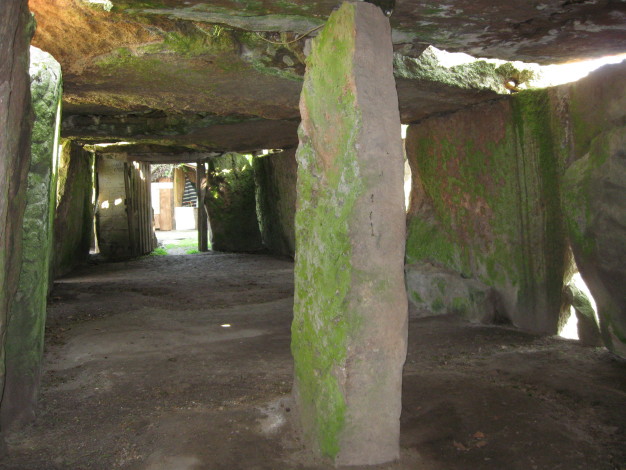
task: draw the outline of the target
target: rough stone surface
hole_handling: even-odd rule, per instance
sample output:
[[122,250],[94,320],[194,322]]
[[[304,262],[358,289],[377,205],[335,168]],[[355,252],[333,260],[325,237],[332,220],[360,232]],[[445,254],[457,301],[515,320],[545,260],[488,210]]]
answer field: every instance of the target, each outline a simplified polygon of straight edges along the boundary
[[539,2],[520,1],[495,3],[489,0],[454,0],[443,2],[436,0],[398,0],[393,17],[395,25],[400,30],[415,33],[416,42],[434,45],[440,49],[469,53],[475,56],[534,62],[546,64],[564,62],[577,58],[592,57],[620,53],[625,50],[626,35],[623,26],[626,15],[624,3],[605,0],[591,2],[577,1],[545,0]]
[[209,219],[212,250],[218,251],[241,252],[249,252],[261,250],[263,246],[256,213],[254,172],[252,166],[252,157],[238,154],[228,154],[221,157],[209,159],[208,164],[205,204]]
[[561,124],[553,122],[550,96],[544,91],[525,91],[517,94],[506,100],[476,106],[447,116],[431,118],[409,128],[407,136],[407,153],[414,178],[407,245],[407,263],[428,262],[456,271],[466,277],[474,277],[496,290],[500,301],[501,314],[517,326],[535,332],[556,334],[562,320],[561,297],[565,268],[565,230],[562,216],[559,179],[562,163],[560,144]]
[[96,211],[96,229],[99,252],[103,259],[110,261],[118,261],[148,254],[156,248],[157,242],[154,231],[150,188],[150,165],[134,161],[125,154],[106,155],[96,154],[96,172],[98,193]]
[[575,161],[566,170],[564,178],[564,208],[568,220],[569,234],[577,265],[596,302],[603,340],[609,349],[622,357],[626,357],[626,295],[623,287],[626,283],[626,257],[624,249],[626,242],[626,128],[623,124],[625,116],[626,96],[624,84],[626,79],[626,64],[605,67],[586,79],[565,89],[564,94],[569,101],[572,147]]
[[5,362],[6,372],[1,421],[4,427],[24,424],[34,418],[42,359],[52,241],[54,213],[56,198],[56,174],[60,125],[61,83],[61,67],[50,55],[35,48],[31,48],[30,55],[31,94],[34,116],[31,150],[31,159],[28,176],[26,203],[23,222],[21,271],[17,291],[10,308],[8,319]]
[[494,290],[477,280],[464,278],[457,273],[428,263],[417,263],[405,266],[407,292],[409,300],[417,309],[416,316],[423,317],[437,315],[455,314],[473,323],[492,323],[496,316],[496,304],[497,300]]
[[530,81],[535,72],[529,67],[518,64],[489,62],[482,60],[449,66],[440,61],[436,50],[428,48],[417,59],[398,53],[394,54],[394,73],[400,104],[401,119],[403,123],[415,122],[435,114],[451,112],[474,104],[499,98],[510,93],[505,85],[510,79],[519,84]]
[[392,72],[392,51],[389,23],[379,8],[367,3],[345,3],[330,18],[325,28],[313,42],[301,99],[300,145],[297,152],[298,176],[294,318],[292,326],[292,349],[295,371],[294,394],[305,441],[339,465],[369,465],[396,459],[399,451],[399,431],[401,372],[406,353],[407,305],[403,268],[404,236],[403,158],[397,98]]
[[600,346],[603,344],[595,312],[589,299],[584,292],[579,289],[574,284],[570,284],[565,287],[565,295],[574,310],[577,320],[577,327],[578,337],[582,345],[591,346]]
[[[186,114],[154,112],[119,115],[70,115],[63,121],[63,133],[64,137],[90,144],[120,142],[118,145],[101,148],[100,153],[128,153],[141,160],[159,161],[159,154],[165,153],[196,152],[214,152],[221,153],[231,151],[247,152],[265,148],[283,148],[297,145],[297,120],[271,120],[239,117],[221,118],[201,113]],[[176,156],[169,161],[179,162]]]
[[[18,283],[21,261],[21,233],[26,190],[26,177],[30,159],[31,116],[30,91],[28,70],[29,66],[29,42],[32,31],[26,0],[7,0],[0,3],[0,80],[0,390],[4,389],[5,363],[4,352],[8,312]],[[2,452],[2,430],[0,426],[0,452]],[[0,401],[0,408],[5,404]]]
[[295,251],[295,225],[297,166],[295,158],[295,150],[288,150],[283,152],[255,158],[253,162],[256,188],[257,215],[263,243],[270,252],[294,257]]
[[93,229],[93,215],[94,211],[92,202],[93,184],[94,157],[93,153],[86,151],[79,146],[69,141],[63,141],[59,163],[57,193],[57,205],[54,224],[54,240],[53,277],[55,278],[67,273],[86,260],[89,254]]
[[[267,0],[218,0],[210,2],[171,0],[123,0],[30,0],[30,6],[39,21],[34,43],[61,61],[65,77],[64,109],[67,119],[117,121],[109,130],[106,125],[65,128],[64,138],[80,135],[86,139],[115,139],[134,130],[133,139],[144,141],[164,140],[167,144],[192,148],[194,143],[205,149],[244,152],[266,148],[284,148],[295,145],[299,97],[304,69],[306,39],[316,35],[339,1]],[[494,5],[487,1],[451,0],[444,4],[431,0],[402,0],[391,17],[394,47],[398,57],[396,72],[402,120],[409,123],[429,113],[447,111],[494,97],[488,79],[468,90],[467,77],[457,72],[459,83],[437,84],[404,75],[428,45],[483,57],[551,63],[626,51],[626,36],[623,27],[626,11],[623,2],[604,0],[590,2],[570,1],[517,2]],[[203,128],[187,133],[182,130],[154,129],[152,118],[146,118],[145,129],[136,120],[153,113],[177,120],[180,115],[215,116],[216,120],[202,120]],[[289,133],[292,139],[290,145],[276,145]],[[220,119],[243,121],[224,126]],[[234,139],[223,139],[225,129]]]
[[110,260],[120,260],[130,258],[132,251],[130,239],[129,225],[127,209],[127,184],[125,180],[126,161],[108,156],[98,155],[96,159],[96,170],[98,185],[98,194],[96,214],[96,221],[98,244],[102,256]]

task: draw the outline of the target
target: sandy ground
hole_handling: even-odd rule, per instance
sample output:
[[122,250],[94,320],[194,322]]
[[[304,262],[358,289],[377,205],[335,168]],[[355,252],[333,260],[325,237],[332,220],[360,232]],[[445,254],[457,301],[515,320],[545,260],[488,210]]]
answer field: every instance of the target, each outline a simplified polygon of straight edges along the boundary
[[[49,310],[45,362],[39,418],[33,425],[8,437],[9,456],[0,463],[0,469],[138,469],[144,470],[321,469],[332,468],[308,457],[290,424],[292,367],[289,344],[293,283],[291,261],[268,256],[207,253],[182,256],[151,256],[125,263],[92,265],[56,282]],[[503,327],[469,326],[454,318],[411,319],[408,356],[404,376],[401,460],[378,469],[471,470],[475,469],[512,470],[555,469],[626,470],[626,365],[610,356],[604,349],[585,348],[570,340],[537,337]]]

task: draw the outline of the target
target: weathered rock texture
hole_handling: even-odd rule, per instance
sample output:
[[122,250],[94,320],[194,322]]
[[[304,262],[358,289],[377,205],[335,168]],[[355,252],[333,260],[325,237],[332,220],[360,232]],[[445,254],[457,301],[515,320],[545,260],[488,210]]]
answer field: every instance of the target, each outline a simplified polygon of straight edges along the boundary
[[272,253],[287,255],[293,257],[295,253],[295,221],[296,199],[297,165],[295,158],[295,150],[288,150],[283,152],[255,158],[253,162],[256,188],[256,203],[258,220],[264,246]]
[[[158,151],[158,143],[190,149],[245,152],[259,149],[292,147],[297,141],[298,102],[304,69],[305,38],[314,36],[340,1],[266,0],[216,0],[209,2],[178,0],[29,0],[39,24],[34,42],[62,62],[66,82],[64,137],[104,142],[109,140],[140,141]],[[401,114],[403,122],[411,122],[428,112],[459,109],[464,105],[495,97],[490,76],[474,89],[467,89],[467,75],[442,85],[411,74],[412,62],[430,45],[450,51],[468,52],[476,56],[544,63],[556,63],[626,51],[626,34],[623,27],[626,11],[623,2],[608,0],[580,1],[547,0],[540,2],[508,2],[497,4],[483,0],[450,0],[444,3],[433,0],[398,0],[392,19]]]
[[[0,3],[0,83],[0,390],[4,388],[5,364],[4,351],[8,312],[18,283],[21,261],[21,233],[26,190],[26,177],[30,159],[30,143],[32,120],[31,116],[30,89],[28,70],[29,66],[29,43],[32,30],[26,0],[5,0]],[[3,399],[0,406],[5,407]]]
[[407,263],[428,261],[453,270],[467,277],[475,277],[496,290],[502,312],[517,326],[539,332],[554,333],[560,325],[561,292],[566,264],[564,253],[567,237],[571,244],[577,265],[597,304],[603,342],[616,354],[626,356],[626,269],[624,246],[626,242],[625,151],[626,63],[604,67],[579,82],[546,90],[526,91],[495,103],[483,104],[449,115],[425,120],[409,129],[407,150],[414,177],[407,249]]
[[305,440],[340,465],[368,465],[396,459],[399,453],[399,431],[401,372],[406,353],[407,307],[403,268],[404,232],[403,160],[397,99],[392,72],[392,49],[388,20],[376,6],[366,3],[345,3],[330,18],[325,28],[315,40],[309,57],[301,101],[300,145],[297,152],[298,176],[294,318],[292,326],[292,349],[295,367],[295,396]]
[[126,164],[124,160],[107,156],[97,155],[96,160],[96,171],[98,187],[98,194],[96,214],[97,237],[100,253],[108,260],[120,260],[130,258],[131,254],[130,234],[126,201],[127,191],[125,178]]
[[466,279],[456,272],[426,262],[406,265],[405,269],[407,290],[410,295],[410,300],[417,308],[415,312],[416,316],[430,316],[438,314],[456,314],[471,322],[478,323],[490,323],[495,320],[497,312],[497,296],[492,288],[475,279]]
[[406,123],[415,122],[435,114],[455,111],[482,102],[496,99],[502,95],[508,95],[509,91],[505,85],[510,79],[519,84],[527,82],[534,76],[534,71],[528,66],[507,62],[500,64],[483,60],[478,60],[456,65],[444,65],[440,60],[438,54],[445,54],[430,47],[416,59],[399,53],[394,54],[394,74],[400,102],[400,113],[402,122]]
[[252,157],[235,153],[209,159],[208,163],[207,180],[207,189],[205,199],[205,205],[209,219],[212,249],[218,251],[242,252],[257,251],[261,250],[263,246],[256,213],[254,172],[252,166]]
[[52,242],[54,211],[56,204],[56,175],[60,126],[61,82],[61,67],[50,55],[32,47],[30,53],[31,97],[35,116],[31,144],[31,159],[28,176],[26,206],[24,214],[22,240],[22,261],[18,288],[8,315],[5,359],[6,373],[1,420],[4,427],[22,424],[34,418],[43,347]]
[[594,309],[589,299],[584,292],[579,289],[573,284],[570,284],[565,287],[565,295],[567,300],[571,305],[577,320],[577,329],[579,341],[584,345],[589,346],[600,346],[603,344]]
[[118,155],[97,155],[96,166],[98,193],[96,215],[96,226],[98,245],[101,255],[108,260],[121,260],[150,253],[156,246],[157,242],[154,234],[150,186],[150,164],[128,161],[127,156],[123,154]]
[[125,172],[126,184],[126,196],[125,201],[129,234],[130,253],[132,257],[144,255],[153,251],[156,247],[158,243],[154,232],[153,213],[151,197],[151,175],[150,164],[132,161],[126,164]]
[[566,118],[569,132],[572,164],[566,170],[564,180],[564,207],[568,222],[569,234],[577,265],[596,302],[603,339],[608,348],[622,357],[626,356],[626,249],[626,145],[626,62],[618,65],[604,67],[580,82],[563,88],[559,94],[560,101],[568,104]]
[[91,243],[93,228],[93,205],[92,201],[93,189],[94,155],[76,144],[69,141],[63,141],[59,163],[57,193],[57,205],[54,224],[54,241],[53,274],[55,278],[67,273],[87,259]]
[[488,0],[455,0],[443,2],[436,0],[406,0],[397,2],[393,18],[398,29],[412,32],[418,37],[417,41],[450,51],[466,52],[476,56],[550,64],[585,57],[596,57],[623,52],[626,39],[623,27],[626,12],[623,4],[607,0],[588,2],[549,0],[538,2],[507,2],[495,3]]
[[559,149],[560,126],[551,119],[551,104],[547,91],[529,91],[520,93],[507,100],[480,105],[446,116],[427,119],[409,128],[406,141],[407,152],[414,179],[406,254],[408,263],[429,262],[455,271],[467,278],[474,277],[497,291],[502,314],[518,327],[537,332],[555,334],[561,322],[561,297],[565,266],[565,230],[561,213],[559,177],[562,165]]

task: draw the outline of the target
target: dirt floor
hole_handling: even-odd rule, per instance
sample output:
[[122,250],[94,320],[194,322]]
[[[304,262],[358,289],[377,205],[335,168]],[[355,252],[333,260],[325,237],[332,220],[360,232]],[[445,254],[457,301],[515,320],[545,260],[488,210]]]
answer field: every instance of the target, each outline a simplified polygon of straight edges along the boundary
[[[289,423],[293,413],[289,400],[292,376],[289,340],[293,286],[291,261],[268,256],[207,253],[177,256],[150,256],[130,262],[89,266],[56,283],[50,305],[40,412],[34,425],[8,437],[9,456],[0,465],[4,469],[139,469],[146,470],[319,469],[332,468],[308,458]],[[604,349],[585,348],[572,341],[534,336],[503,327],[470,326],[450,317],[410,320],[409,353],[404,373],[401,461],[376,468],[441,470],[626,469],[626,365],[610,356]]]

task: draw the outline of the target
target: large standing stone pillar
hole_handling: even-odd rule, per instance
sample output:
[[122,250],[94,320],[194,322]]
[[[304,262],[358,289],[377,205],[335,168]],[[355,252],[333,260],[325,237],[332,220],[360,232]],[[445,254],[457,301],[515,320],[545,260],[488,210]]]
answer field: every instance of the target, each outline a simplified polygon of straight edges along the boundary
[[30,71],[31,79],[31,92],[35,118],[32,135],[31,160],[28,176],[26,206],[23,223],[21,272],[17,291],[9,310],[6,345],[6,378],[0,418],[3,426],[24,424],[34,418],[43,349],[52,241],[53,225],[56,195],[56,177],[61,107],[61,66],[50,54],[33,47],[31,51]]
[[569,103],[569,119],[573,161],[564,174],[564,210],[567,220],[570,240],[577,265],[597,304],[603,342],[614,353],[626,359],[626,249],[626,144],[626,64],[622,63],[603,67],[584,79],[563,88]]
[[295,400],[305,440],[338,465],[368,465],[398,459],[402,367],[406,356],[407,306],[403,269],[405,222],[403,186],[403,161],[397,96],[392,71],[392,47],[389,22],[378,8],[369,3],[346,3],[329,18],[324,29],[313,42],[300,102],[301,116],[296,223],[295,301],[292,331],[292,351],[295,363]]
[[28,50],[32,29],[26,0],[1,0],[0,5],[0,391],[4,386],[4,351],[7,313],[17,286],[19,276],[21,256],[21,234],[26,188],[26,177],[30,156],[30,136],[32,119],[30,113],[30,83],[28,74],[29,58]]
[[93,193],[94,153],[83,149],[79,144],[66,140],[62,144],[59,160],[57,192],[57,205],[54,224],[54,247],[52,273],[54,278],[61,276],[69,272],[88,258],[93,228],[93,220],[94,210],[92,201]]
[[256,207],[263,243],[270,252],[293,257],[295,253],[295,218],[296,196],[297,164],[295,158],[295,149],[290,149],[283,152],[255,158],[253,162],[256,190]]
[[216,251],[235,252],[252,252],[261,250],[263,246],[256,213],[254,173],[252,168],[251,157],[234,153],[231,153],[218,157],[208,159],[207,184],[205,199],[205,205],[209,220],[211,248]]

